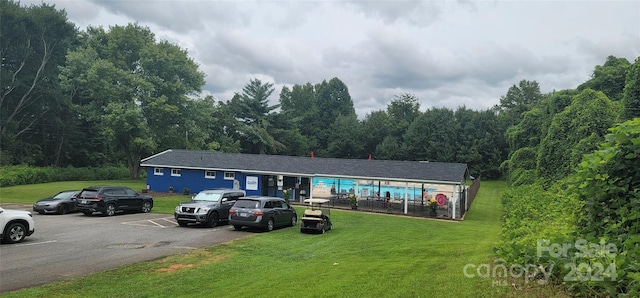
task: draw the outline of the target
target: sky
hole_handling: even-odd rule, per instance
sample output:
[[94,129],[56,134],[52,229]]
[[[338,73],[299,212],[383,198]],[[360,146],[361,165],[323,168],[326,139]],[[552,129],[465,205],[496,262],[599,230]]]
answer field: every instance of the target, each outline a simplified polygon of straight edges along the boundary
[[[324,1],[168,0],[43,0],[65,10],[69,19],[82,31],[89,26],[100,26],[104,28],[136,22],[151,29],[158,40],[166,40],[186,50],[206,76],[203,94],[209,94],[221,101],[229,100],[254,78],[275,84],[270,104],[277,104],[282,86],[317,84],[336,77],[346,84],[360,120],[373,111],[385,110],[392,99],[406,92],[418,98],[421,110],[444,107],[454,110],[462,106],[475,110],[486,110],[499,103],[510,87],[523,80],[537,81],[543,93],[574,88],[589,79],[596,65],[603,65],[609,55],[628,59],[631,64],[640,54],[640,1],[553,1],[396,1],[384,0],[362,1]],[[42,1],[20,1],[26,5]]]

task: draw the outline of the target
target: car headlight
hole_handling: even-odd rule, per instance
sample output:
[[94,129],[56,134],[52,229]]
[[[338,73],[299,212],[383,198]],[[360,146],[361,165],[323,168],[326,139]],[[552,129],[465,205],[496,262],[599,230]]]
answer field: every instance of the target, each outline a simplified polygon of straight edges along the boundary
[[179,205],[177,206],[176,206],[174,211],[178,213],[180,212],[180,210],[181,206]]
[[198,214],[203,214],[207,213],[210,209],[209,207],[202,207],[204,208],[199,208],[197,211]]

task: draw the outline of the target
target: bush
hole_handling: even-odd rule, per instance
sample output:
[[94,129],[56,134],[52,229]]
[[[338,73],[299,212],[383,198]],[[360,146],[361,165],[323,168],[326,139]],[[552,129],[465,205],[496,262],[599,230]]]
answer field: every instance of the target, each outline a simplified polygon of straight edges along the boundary
[[[599,297],[640,297],[640,172],[637,167],[640,162],[640,119],[637,118],[612,128],[597,152],[585,155],[575,174],[551,186],[547,191],[540,185],[514,186],[503,195],[504,221],[501,244],[495,250],[502,260],[516,264],[531,264],[541,266],[552,272],[552,278],[574,290],[578,296]],[[540,250],[540,242],[543,238],[545,249],[554,246],[561,251]]]
[[583,211],[578,226],[580,235],[592,242],[615,245],[617,249],[614,253],[609,255],[613,259],[595,260],[599,262],[606,261],[616,266],[616,278],[596,283],[588,283],[577,285],[582,292],[595,292],[600,295],[617,296],[622,295],[636,297],[640,296],[640,172],[638,168],[640,161],[640,117],[621,124],[611,129],[604,142],[595,153],[585,155],[570,185],[571,189],[584,203]]
[[0,187],[51,182],[60,181],[78,181],[101,180],[108,180],[129,179],[129,170],[124,167],[107,167],[91,168],[85,167],[81,168],[65,167],[67,168],[47,167],[11,166],[0,167]]

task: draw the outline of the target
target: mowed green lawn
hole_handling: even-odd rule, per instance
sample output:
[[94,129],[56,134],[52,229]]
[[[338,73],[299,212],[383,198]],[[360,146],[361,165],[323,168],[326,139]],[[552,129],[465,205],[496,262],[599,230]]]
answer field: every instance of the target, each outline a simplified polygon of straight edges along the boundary
[[[531,295],[532,293],[516,293],[512,287],[499,285],[491,278],[480,278],[474,270],[468,270],[476,277],[466,277],[463,271],[466,265],[493,264],[492,249],[499,239],[501,210],[500,196],[507,186],[502,182],[488,182],[484,181],[478,195],[464,221],[454,222],[336,210],[331,213],[335,228],[323,235],[302,234],[297,227],[276,230],[270,233],[257,233],[250,237],[207,248],[136,264],[78,279],[3,294],[7,297],[254,297],[485,297]],[[106,184],[102,182],[68,182],[0,188],[0,202],[34,203],[35,199],[49,195],[54,190],[79,187],[95,184]],[[155,200],[154,212],[171,213],[176,204],[187,197],[162,197]],[[109,184],[127,185],[140,190],[145,183],[136,181],[108,181]]]

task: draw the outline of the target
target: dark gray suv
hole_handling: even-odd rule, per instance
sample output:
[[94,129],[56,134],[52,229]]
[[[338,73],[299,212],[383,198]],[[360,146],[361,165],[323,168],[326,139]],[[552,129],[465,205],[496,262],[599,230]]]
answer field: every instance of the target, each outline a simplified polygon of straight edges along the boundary
[[125,211],[135,211],[147,213],[150,212],[153,206],[153,200],[151,196],[138,193],[131,188],[119,186],[95,186],[82,189],[80,193],[76,195],[77,210],[81,211],[84,215],[90,215],[94,212],[99,212],[106,216],[113,216],[116,212]]
[[283,199],[278,197],[260,196],[252,196],[250,197],[244,197],[238,200],[231,209],[229,213],[229,224],[233,225],[235,230],[241,230],[243,226],[250,227],[261,228],[268,232],[277,227],[295,226],[297,221],[297,214],[294,208]]
[[236,189],[214,189],[212,190],[203,190],[193,197],[191,201],[182,203],[175,208],[174,213],[174,217],[180,226],[186,226],[190,223],[201,224],[207,227],[216,227],[221,220],[227,221],[229,210],[238,198],[245,196],[245,191]]

